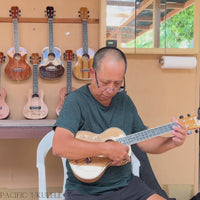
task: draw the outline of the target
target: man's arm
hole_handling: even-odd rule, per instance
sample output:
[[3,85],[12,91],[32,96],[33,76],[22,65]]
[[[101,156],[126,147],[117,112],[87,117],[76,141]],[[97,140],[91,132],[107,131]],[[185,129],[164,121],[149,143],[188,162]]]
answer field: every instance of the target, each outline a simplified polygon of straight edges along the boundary
[[187,134],[187,130],[184,124],[174,118],[173,117],[172,121],[177,123],[179,127],[175,126],[173,127],[173,131],[171,132],[172,136],[173,137],[163,137],[159,136],[142,142],[138,143],[138,145],[144,152],[156,154],[165,152],[169,150],[179,146],[183,144],[186,138]]

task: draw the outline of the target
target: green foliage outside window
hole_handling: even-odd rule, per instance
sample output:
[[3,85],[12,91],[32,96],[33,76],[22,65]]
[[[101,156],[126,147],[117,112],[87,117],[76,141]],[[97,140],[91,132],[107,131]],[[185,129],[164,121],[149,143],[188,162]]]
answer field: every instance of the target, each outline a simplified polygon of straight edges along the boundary
[[[171,18],[166,20],[166,23],[162,23],[160,29],[160,48],[193,48],[194,26],[194,6],[191,6],[177,14]],[[153,31],[151,30],[136,38],[138,39],[134,40],[122,46],[125,47],[132,48],[136,46],[136,48],[152,48],[153,46],[152,42],[153,36]]]

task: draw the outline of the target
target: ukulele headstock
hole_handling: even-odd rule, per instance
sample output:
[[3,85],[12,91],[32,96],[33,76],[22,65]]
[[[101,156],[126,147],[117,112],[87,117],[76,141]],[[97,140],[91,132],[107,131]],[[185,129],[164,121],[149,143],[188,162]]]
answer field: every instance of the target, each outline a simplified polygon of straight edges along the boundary
[[89,18],[89,14],[88,16],[89,12],[86,7],[81,7],[80,10],[79,12],[78,10],[79,16],[82,20],[87,20]]
[[0,64],[4,62],[5,62],[5,57],[3,53],[4,52],[0,52]]
[[55,12],[57,12],[53,9],[55,8],[51,6],[47,6],[46,8],[46,12],[45,10],[47,16],[49,19],[53,19],[54,15],[55,17]]
[[16,6],[12,6],[10,12],[9,10],[10,14],[10,17],[12,17],[12,19],[16,19],[20,16],[21,10],[18,10],[20,9]]
[[75,60],[74,59],[74,54],[72,50],[66,50],[64,54],[64,60],[69,61]]
[[34,65],[38,65],[41,61],[41,58],[38,53],[32,53],[30,57],[30,63]]
[[195,130],[196,134],[197,133],[199,128],[200,128],[200,120],[196,117],[198,116],[190,116],[188,113],[187,117],[181,116],[179,118],[181,122],[185,125],[188,130]]

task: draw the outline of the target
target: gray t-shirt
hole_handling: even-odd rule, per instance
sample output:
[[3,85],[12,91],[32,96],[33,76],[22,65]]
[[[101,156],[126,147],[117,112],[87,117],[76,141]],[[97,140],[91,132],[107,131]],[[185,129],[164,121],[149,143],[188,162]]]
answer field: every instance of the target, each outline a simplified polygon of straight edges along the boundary
[[[128,95],[124,92],[120,92],[116,94],[113,98],[110,106],[104,106],[97,101],[92,95],[89,90],[88,85],[82,87],[69,94],[66,98],[56,123],[55,124],[54,129],[57,127],[61,127],[69,130],[75,135],[80,130],[84,130],[92,132],[98,134],[100,134],[110,127],[116,127],[121,129],[126,135],[144,130],[145,126],[139,116],[134,104]],[[100,194],[114,190],[128,185],[128,183],[132,177],[131,167],[130,163],[119,167],[113,166],[108,168],[105,172],[103,176],[97,181],[93,183],[85,183],[78,180],[74,175],[67,160],[66,166],[68,170],[68,178],[66,182],[66,190],[76,190],[83,193],[90,194]]]

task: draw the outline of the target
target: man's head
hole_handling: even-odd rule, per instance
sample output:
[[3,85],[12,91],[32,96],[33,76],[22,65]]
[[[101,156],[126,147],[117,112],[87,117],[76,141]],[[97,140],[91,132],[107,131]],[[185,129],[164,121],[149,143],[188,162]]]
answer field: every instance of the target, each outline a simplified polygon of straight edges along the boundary
[[102,61],[106,56],[110,56],[117,61],[121,60],[122,59],[124,61],[125,65],[125,72],[127,68],[127,62],[125,54],[119,49],[118,48],[110,47],[104,47],[100,49],[95,53],[93,61],[93,66],[92,66],[96,72],[97,71],[101,68]]
[[109,47],[106,47],[99,49],[94,56],[93,67],[90,71],[90,76],[92,80],[90,88],[92,93],[96,99],[100,102],[105,105],[109,105],[112,99],[120,89],[124,82],[126,69],[127,68],[127,64],[125,55],[118,49]]

